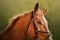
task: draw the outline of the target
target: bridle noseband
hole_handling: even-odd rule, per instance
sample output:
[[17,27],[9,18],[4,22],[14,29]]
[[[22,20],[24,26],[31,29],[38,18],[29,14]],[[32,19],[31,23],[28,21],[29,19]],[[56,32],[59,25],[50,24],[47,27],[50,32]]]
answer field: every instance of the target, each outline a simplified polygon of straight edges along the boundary
[[43,40],[47,40],[48,38],[51,34],[52,33],[48,32],[39,31],[36,26],[34,19],[34,12],[32,10],[31,18],[30,19],[31,21],[29,21],[27,29],[27,31],[31,22],[32,21],[34,27],[34,31],[36,36],[35,35],[34,40],[37,40],[38,36],[38,32],[44,33],[48,33],[49,35]]

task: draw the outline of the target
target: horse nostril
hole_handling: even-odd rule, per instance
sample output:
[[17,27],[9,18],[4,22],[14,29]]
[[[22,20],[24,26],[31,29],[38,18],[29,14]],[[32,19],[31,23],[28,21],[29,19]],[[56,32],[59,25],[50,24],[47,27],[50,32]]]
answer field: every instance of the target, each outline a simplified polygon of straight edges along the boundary
[[41,22],[39,21],[36,23],[41,24]]

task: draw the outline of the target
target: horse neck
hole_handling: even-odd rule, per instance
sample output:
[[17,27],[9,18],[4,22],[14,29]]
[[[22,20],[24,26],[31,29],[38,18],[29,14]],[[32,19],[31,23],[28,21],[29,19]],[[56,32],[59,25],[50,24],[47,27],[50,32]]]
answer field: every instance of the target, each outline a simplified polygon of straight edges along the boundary
[[[12,34],[10,35],[13,36],[15,35],[16,37],[19,36],[22,38],[24,35],[24,31],[26,31],[28,22],[29,22],[31,15],[31,11],[30,13],[23,15],[25,16],[19,17],[17,18],[10,27],[5,30],[4,33],[5,35],[9,34],[8,35]],[[8,36],[6,36],[6,37],[7,37]]]

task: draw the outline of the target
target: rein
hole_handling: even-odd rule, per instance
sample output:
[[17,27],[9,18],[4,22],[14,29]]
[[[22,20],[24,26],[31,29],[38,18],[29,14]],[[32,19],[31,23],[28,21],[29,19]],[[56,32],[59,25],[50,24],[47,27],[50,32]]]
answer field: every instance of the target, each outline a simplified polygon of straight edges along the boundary
[[44,39],[47,40],[50,35],[51,35],[50,32],[47,32],[39,31],[36,26],[34,19],[34,12],[32,11],[31,17],[29,23],[28,24],[27,31],[29,28],[29,26],[31,22],[32,21],[34,28],[35,35],[36,35],[33,40],[37,40],[38,36],[38,32],[44,33],[48,33],[48,36]]

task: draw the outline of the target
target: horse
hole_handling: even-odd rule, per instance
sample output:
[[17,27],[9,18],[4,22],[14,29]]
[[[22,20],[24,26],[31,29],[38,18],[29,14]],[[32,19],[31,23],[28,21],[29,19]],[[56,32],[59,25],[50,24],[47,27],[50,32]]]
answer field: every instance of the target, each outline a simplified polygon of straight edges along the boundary
[[5,29],[6,30],[1,31],[0,34],[0,40],[52,40],[52,37],[50,32],[48,28],[48,24],[46,18],[44,16],[45,12],[46,14],[47,9],[41,10],[39,8],[39,3],[35,3],[37,4],[34,6],[34,9],[28,12],[24,12],[26,13],[16,15],[10,19],[8,25]]

